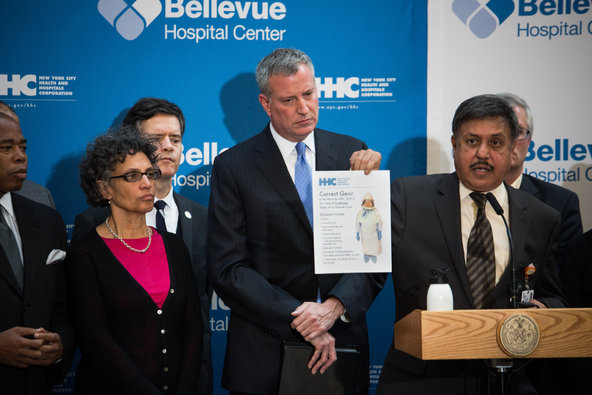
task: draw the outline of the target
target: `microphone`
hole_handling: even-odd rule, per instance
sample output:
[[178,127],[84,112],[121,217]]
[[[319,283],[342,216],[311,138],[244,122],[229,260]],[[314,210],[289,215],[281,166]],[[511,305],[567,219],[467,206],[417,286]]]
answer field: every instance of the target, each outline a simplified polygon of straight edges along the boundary
[[484,195],[496,213],[502,217],[506,230],[507,236],[509,241],[510,259],[509,257],[512,270],[512,289],[511,291],[512,295],[511,299],[513,308],[519,308],[518,297],[518,283],[516,277],[516,267],[514,259],[513,246],[513,241],[510,229],[506,220],[504,216],[504,211],[495,197],[490,191]]
[[504,212],[502,208],[495,197],[491,192],[488,192],[485,196],[488,201],[489,202],[496,213],[496,214],[501,215],[507,228],[506,220],[503,216]]

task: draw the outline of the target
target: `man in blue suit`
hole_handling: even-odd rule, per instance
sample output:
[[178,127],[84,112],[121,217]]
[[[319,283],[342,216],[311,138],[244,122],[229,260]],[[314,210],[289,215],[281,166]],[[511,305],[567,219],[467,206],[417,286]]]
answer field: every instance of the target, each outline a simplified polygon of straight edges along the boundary
[[232,394],[277,394],[280,378],[282,342],[288,340],[307,341],[314,346],[315,352],[308,365],[312,373],[323,372],[336,360],[335,346],[358,345],[361,355],[357,366],[356,393],[368,393],[368,346],[366,312],[383,285],[387,276],[379,274],[314,275],[313,229],[310,218],[312,210],[306,193],[299,194],[300,165],[310,170],[371,170],[379,168],[381,155],[371,150],[360,140],[316,128],[318,115],[318,101],[312,62],[305,53],[292,49],[277,49],[258,62],[256,75],[260,90],[259,101],[271,120],[262,132],[219,155],[215,160],[212,172],[208,227],[208,271],[213,288],[231,309],[228,339],[222,383]]

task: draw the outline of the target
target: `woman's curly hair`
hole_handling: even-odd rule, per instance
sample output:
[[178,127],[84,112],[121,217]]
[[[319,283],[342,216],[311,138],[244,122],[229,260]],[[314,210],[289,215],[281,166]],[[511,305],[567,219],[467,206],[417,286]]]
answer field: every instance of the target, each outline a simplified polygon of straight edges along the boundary
[[123,163],[128,155],[133,155],[140,152],[144,153],[148,158],[151,164],[156,168],[156,152],[157,148],[154,140],[139,131],[135,125],[122,126],[97,137],[88,144],[85,155],[82,160],[79,167],[80,175],[80,184],[87,198],[87,203],[92,206],[108,206],[108,200],[103,197],[101,188],[98,181],[102,181],[109,183],[112,172],[119,163]]

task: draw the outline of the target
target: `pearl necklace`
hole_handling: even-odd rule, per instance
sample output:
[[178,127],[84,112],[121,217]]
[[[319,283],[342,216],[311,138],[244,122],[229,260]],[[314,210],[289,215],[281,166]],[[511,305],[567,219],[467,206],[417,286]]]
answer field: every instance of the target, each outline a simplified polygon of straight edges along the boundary
[[109,217],[105,220],[105,224],[107,228],[114,237],[121,241],[122,244],[129,249],[135,252],[140,253],[145,253],[149,248],[151,244],[151,239],[152,233],[149,227],[147,227],[147,231],[148,237],[149,238],[147,246],[143,249],[137,249],[132,247],[125,242],[122,237],[121,237],[112,230],[109,224]]

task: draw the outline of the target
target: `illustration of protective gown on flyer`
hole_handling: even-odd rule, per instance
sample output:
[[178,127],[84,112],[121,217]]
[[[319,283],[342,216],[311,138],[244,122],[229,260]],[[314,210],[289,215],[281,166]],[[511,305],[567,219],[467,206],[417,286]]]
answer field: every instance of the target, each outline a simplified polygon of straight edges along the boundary
[[382,227],[383,225],[381,216],[378,210],[375,206],[374,199],[371,193],[366,193],[363,198],[362,207],[356,216],[356,240],[361,242],[361,245],[364,256],[364,262],[368,262],[377,263],[377,256],[382,253]]

